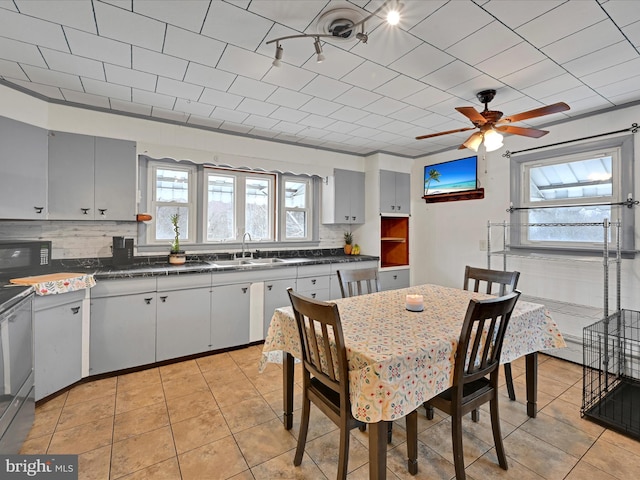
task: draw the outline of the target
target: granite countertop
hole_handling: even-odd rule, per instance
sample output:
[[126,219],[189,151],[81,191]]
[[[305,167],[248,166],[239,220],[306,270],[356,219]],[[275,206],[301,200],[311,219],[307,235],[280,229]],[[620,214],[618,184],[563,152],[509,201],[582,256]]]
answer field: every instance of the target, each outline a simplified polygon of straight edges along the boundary
[[1,313],[10,308],[21,299],[33,293],[33,287],[29,286],[17,285],[5,285],[0,288],[0,313]]

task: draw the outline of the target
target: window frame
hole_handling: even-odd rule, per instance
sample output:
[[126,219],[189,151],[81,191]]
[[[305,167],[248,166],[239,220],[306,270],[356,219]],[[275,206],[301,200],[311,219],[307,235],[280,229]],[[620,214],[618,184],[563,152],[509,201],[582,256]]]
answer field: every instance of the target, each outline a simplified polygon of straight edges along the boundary
[[[279,235],[280,241],[289,243],[292,242],[309,241],[313,239],[314,234],[313,223],[313,211],[314,185],[313,178],[308,176],[292,175],[281,175],[281,183],[280,210],[281,214],[279,218],[280,222]],[[286,230],[287,211],[299,212],[302,211],[306,213],[305,217],[306,223],[306,236],[303,238],[295,237],[287,238]],[[286,182],[306,183],[305,194],[305,207],[301,208],[297,207],[286,207]]]

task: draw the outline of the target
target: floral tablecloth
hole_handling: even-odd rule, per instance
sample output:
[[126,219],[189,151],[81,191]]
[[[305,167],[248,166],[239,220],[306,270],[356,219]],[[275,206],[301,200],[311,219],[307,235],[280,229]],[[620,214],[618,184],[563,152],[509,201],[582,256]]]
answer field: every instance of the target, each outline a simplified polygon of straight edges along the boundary
[[22,285],[29,285],[33,286],[35,293],[40,296],[58,294],[70,292],[90,288],[97,285],[93,274],[75,273],[56,273],[38,276],[28,277],[17,279],[11,279],[10,283]]
[[[347,351],[352,411],[355,418],[368,423],[401,418],[429,399],[451,386],[455,352],[462,324],[470,299],[484,299],[489,295],[435,285],[422,285],[407,288],[336,300],[341,318]],[[527,354],[547,349],[566,347],[564,339],[543,305],[521,301],[516,306],[506,333],[501,359],[504,364]],[[301,345],[291,306],[275,310],[264,346],[260,369],[279,355],[275,352],[285,351],[301,359]],[[406,294],[423,294],[425,307],[424,312],[412,312],[405,309]]]

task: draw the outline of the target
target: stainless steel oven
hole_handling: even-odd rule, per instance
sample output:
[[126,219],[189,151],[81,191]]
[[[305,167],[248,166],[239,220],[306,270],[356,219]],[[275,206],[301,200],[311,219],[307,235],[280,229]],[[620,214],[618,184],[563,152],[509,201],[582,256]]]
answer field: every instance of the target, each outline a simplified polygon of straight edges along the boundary
[[14,240],[8,241],[4,240],[0,242],[0,273],[15,273],[36,271],[37,269],[50,266],[51,262],[51,242],[38,240]]

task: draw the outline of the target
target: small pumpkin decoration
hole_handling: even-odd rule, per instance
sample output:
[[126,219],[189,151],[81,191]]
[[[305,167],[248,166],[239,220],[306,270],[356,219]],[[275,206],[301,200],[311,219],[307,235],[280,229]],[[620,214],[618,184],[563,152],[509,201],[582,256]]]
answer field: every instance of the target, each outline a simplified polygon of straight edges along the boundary
[[350,255],[352,251],[352,249],[353,237],[351,232],[345,232],[344,235],[344,241],[345,243],[344,248],[344,252],[346,255]]

